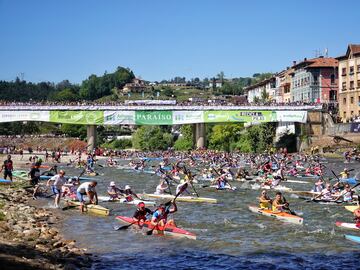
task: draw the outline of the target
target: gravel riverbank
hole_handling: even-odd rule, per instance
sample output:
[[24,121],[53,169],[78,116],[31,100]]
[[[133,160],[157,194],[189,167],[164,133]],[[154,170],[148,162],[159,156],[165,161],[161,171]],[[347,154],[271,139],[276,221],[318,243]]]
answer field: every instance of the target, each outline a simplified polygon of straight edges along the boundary
[[0,186],[0,263],[2,269],[89,269],[93,260],[91,254],[86,254],[84,250],[76,247],[76,243],[74,240],[64,239],[59,228],[61,221],[61,217],[54,211],[37,206],[31,198],[31,194],[19,187],[13,187],[4,186]]

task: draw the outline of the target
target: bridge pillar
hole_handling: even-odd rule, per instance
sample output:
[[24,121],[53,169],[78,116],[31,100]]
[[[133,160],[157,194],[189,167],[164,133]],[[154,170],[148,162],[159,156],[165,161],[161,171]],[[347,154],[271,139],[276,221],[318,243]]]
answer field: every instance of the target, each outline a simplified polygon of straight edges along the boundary
[[206,143],[206,133],[205,124],[203,123],[197,123],[196,126],[195,130],[196,130],[195,134],[196,147],[199,148],[204,148]]
[[88,125],[87,128],[87,149],[89,152],[93,151],[96,146],[96,125]]

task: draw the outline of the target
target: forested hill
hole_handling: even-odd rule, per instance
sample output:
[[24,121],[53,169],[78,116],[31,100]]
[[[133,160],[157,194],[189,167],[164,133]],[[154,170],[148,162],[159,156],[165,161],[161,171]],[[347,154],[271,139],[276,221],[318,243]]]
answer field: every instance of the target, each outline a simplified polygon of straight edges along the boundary
[[128,68],[118,67],[114,73],[106,73],[102,76],[91,75],[79,85],[71,84],[67,79],[57,84],[49,82],[34,83],[23,81],[18,78],[14,81],[9,82],[5,81],[0,81],[0,100],[25,102],[31,99],[41,101],[41,100],[60,101],[74,101],[82,99],[89,100],[94,100],[111,94],[112,89],[116,88],[121,89],[126,83],[131,82],[134,77],[135,77],[132,71]]

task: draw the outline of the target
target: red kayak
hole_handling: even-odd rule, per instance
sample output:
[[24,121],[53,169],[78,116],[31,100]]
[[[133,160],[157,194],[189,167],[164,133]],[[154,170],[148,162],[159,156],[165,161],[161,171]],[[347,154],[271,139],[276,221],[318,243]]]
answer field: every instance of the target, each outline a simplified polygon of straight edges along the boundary
[[[152,232],[163,235],[170,235],[176,237],[188,238],[191,239],[196,240],[196,235],[183,229],[170,225],[167,225],[163,226],[157,226],[159,227]],[[133,221],[132,217],[118,216],[117,215],[116,219],[124,223],[128,224],[133,223]],[[148,221],[145,221],[143,226],[144,228],[148,228],[149,230],[153,229],[153,226],[150,222],[150,220],[146,220]]]

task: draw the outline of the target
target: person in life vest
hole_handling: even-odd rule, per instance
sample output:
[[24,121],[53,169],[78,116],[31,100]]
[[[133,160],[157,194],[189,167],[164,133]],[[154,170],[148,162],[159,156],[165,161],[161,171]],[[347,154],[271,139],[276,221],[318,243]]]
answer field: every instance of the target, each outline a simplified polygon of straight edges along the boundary
[[133,217],[133,221],[137,222],[139,227],[141,228],[142,227],[144,222],[147,220],[147,216],[153,214],[153,211],[152,211],[148,208],[145,207],[145,203],[143,202],[139,202],[141,203],[138,203],[136,211],[134,213]]
[[176,226],[174,220],[172,219],[168,220],[168,215],[171,214],[175,213],[177,210],[177,206],[175,202],[171,201],[169,205],[161,204],[154,213],[151,220],[151,224],[154,226],[158,226],[162,227],[166,225]]
[[271,209],[272,203],[272,199],[270,198],[265,190],[264,189],[261,193],[261,196],[259,198],[259,208],[264,209]]

